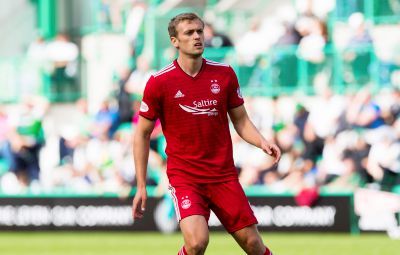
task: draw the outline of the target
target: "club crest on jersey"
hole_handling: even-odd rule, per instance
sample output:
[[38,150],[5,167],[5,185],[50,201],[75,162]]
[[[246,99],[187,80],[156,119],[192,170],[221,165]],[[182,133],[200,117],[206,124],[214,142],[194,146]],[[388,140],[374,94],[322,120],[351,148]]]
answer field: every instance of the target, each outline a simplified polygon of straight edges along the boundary
[[220,87],[217,83],[216,84],[217,80],[211,80],[211,88],[210,88],[212,93],[214,94],[218,94],[220,91]]
[[183,201],[181,202],[181,206],[183,209],[187,209],[190,208],[191,204],[191,202],[188,198],[188,196],[182,197]]
[[143,101],[142,100],[140,107],[140,111],[143,112],[147,112],[149,109],[148,105]]

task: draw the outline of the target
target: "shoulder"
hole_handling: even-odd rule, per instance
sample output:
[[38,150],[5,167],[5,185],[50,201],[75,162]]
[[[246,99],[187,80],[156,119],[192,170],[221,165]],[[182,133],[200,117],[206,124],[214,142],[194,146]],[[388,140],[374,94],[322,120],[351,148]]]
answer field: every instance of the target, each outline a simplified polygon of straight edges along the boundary
[[164,67],[152,75],[152,78],[157,79],[161,79],[159,78],[164,77],[168,75],[172,71],[176,68],[173,62],[168,65]]
[[176,68],[173,62],[172,64],[167,65],[151,75],[150,76],[148,80],[145,88],[145,92],[148,92],[148,94],[158,95],[162,95],[164,86],[166,84],[169,79],[170,81],[170,75],[175,68]]
[[206,65],[214,67],[220,69],[231,69],[230,65],[223,63],[214,61],[207,59],[205,59],[205,61]]
[[172,63],[162,68],[158,71],[150,75],[150,76],[147,82],[146,88],[156,90],[161,87],[163,83],[168,80],[169,74],[171,74],[174,69],[176,68],[174,64]]
[[208,66],[206,67],[210,69],[213,71],[220,73],[224,73],[228,75],[232,75],[234,72],[231,66],[227,64],[210,60],[209,59],[205,59],[205,64]]

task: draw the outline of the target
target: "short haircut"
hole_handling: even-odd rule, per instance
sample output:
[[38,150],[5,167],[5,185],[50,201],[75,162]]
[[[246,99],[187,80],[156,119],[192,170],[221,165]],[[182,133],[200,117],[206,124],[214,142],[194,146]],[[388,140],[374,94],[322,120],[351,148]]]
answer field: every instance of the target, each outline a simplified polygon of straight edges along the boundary
[[168,32],[170,37],[175,37],[177,36],[177,32],[176,28],[178,24],[186,20],[192,21],[195,20],[199,20],[202,24],[204,28],[204,22],[197,14],[193,13],[183,13],[181,14],[180,14],[171,19],[168,26]]

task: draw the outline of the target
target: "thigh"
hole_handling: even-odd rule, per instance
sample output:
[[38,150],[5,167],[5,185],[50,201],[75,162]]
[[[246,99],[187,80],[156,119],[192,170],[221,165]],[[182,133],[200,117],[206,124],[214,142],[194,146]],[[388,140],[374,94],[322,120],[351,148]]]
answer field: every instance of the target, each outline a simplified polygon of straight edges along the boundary
[[177,185],[175,186],[169,185],[169,189],[174,203],[175,211],[177,218],[178,222],[180,222],[187,217],[194,215],[198,215],[203,216],[207,223],[210,215],[210,212],[208,200],[204,192],[204,188],[198,185]]
[[224,226],[226,230],[230,233],[236,232],[241,229],[258,223],[251,208],[247,198],[238,180],[229,181],[227,182],[214,184],[210,184],[206,187],[210,195],[210,207]]

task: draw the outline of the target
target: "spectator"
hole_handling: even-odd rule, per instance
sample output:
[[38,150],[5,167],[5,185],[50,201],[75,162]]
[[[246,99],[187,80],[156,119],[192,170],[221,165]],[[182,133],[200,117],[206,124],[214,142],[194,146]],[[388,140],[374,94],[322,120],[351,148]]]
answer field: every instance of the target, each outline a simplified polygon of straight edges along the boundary
[[61,33],[56,36],[55,40],[49,42],[46,48],[46,55],[48,60],[52,63],[51,78],[53,88],[52,92],[57,94],[67,92],[71,93],[76,91],[77,89],[75,86],[78,71],[77,66],[77,62],[79,54],[79,50],[77,45],[71,41],[68,35]]
[[351,35],[345,51],[344,56],[345,61],[348,66],[348,70],[345,77],[348,83],[365,84],[369,81],[369,75],[371,59],[371,47],[372,39],[370,35],[369,31],[365,22],[363,14],[359,13],[353,13],[349,18],[348,22],[351,29]]
[[368,156],[368,164],[367,168],[369,173],[373,176],[374,180],[380,183],[383,190],[390,191],[395,186],[393,185],[399,184],[400,168],[400,143],[395,133],[394,129],[387,129],[383,134],[380,140],[373,144],[371,148],[370,152]]
[[60,165],[68,164],[72,164],[73,162],[74,153],[76,148],[86,143],[91,135],[90,130],[91,121],[88,112],[87,105],[87,101],[84,99],[79,99],[75,104],[76,113],[77,117],[76,121],[72,124],[64,127],[61,131],[61,136],[59,142],[59,151]]
[[358,13],[353,13],[349,18],[348,22],[351,29],[352,34],[349,41],[348,46],[349,48],[359,46],[372,44],[372,38],[369,32],[368,27],[365,21],[364,16],[363,14],[356,12]]
[[137,58],[137,67],[131,74],[125,85],[125,90],[129,93],[133,95],[135,99],[141,99],[146,83],[150,77],[155,71],[151,69],[150,62],[146,55],[142,55]]
[[353,128],[361,128],[365,129],[365,138],[368,144],[372,144],[380,140],[382,135],[387,131],[387,126],[386,126],[381,114],[381,108],[372,98],[371,91],[370,93],[369,88],[364,88],[359,91],[351,102],[347,111],[346,115],[347,121],[351,124]]
[[336,8],[341,7],[338,5],[345,5],[347,8],[347,2],[352,2],[357,1],[359,0],[345,0],[346,4],[341,3],[341,4],[336,3],[339,1],[335,0],[325,0],[321,1],[317,0],[295,0],[295,5],[298,12],[299,13],[303,15],[306,15],[318,17],[320,19],[326,19],[329,13],[334,9],[336,4]]
[[284,29],[284,33],[283,34],[278,40],[276,43],[277,46],[284,46],[297,45],[300,43],[301,37],[300,33],[297,31],[294,25],[287,22],[286,21],[283,25]]
[[327,85],[323,84],[316,87],[317,96],[314,101],[314,102],[310,107],[310,111],[304,128],[305,150],[303,157],[311,160],[314,162],[321,156],[326,138],[335,135],[339,126],[339,119],[345,109],[345,104],[340,96],[335,96]]
[[205,42],[204,40],[205,47],[217,48],[224,47],[230,47],[234,45],[232,43],[228,36],[222,33],[216,32],[214,28],[210,23],[206,23],[204,28],[204,32]]
[[394,88],[391,94],[391,98],[394,100],[391,103],[389,110],[390,112],[388,119],[389,117],[389,123],[394,123],[395,121],[400,119],[400,88],[396,88],[395,90]]
[[43,88],[43,73],[45,73],[48,68],[48,63],[46,57],[46,50],[47,44],[43,37],[38,36],[34,41],[29,44],[26,54],[26,63],[30,68],[24,68],[24,70],[20,76],[22,81],[22,83],[18,91],[22,96],[31,95],[35,95],[40,94]]
[[342,154],[344,160],[345,159],[350,159],[354,162],[357,173],[360,179],[360,184],[361,186],[368,183],[372,183],[373,181],[373,177],[369,174],[367,170],[368,156],[370,150],[370,146],[366,143],[364,138],[362,134],[358,132],[357,136],[357,140],[354,146],[344,150]]
[[27,54],[28,59],[29,59],[34,62],[36,62],[42,64],[46,61],[46,48],[47,46],[45,41],[44,38],[39,36],[40,37],[37,37],[35,41],[32,42],[29,46],[26,54]]
[[331,181],[331,182],[327,184],[327,188],[332,191],[334,190],[338,191],[345,190],[354,190],[361,185],[361,181],[359,176],[357,173],[357,163],[351,153],[348,153],[350,154],[344,153],[341,159],[342,165],[342,173]]
[[251,26],[249,30],[236,42],[235,47],[239,58],[239,62],[244,65],[253,66],[256,61],[257,57],[266,52],[269,47],[268,43],[266,43],[266,39],[263,35],[262,31],[260,29],[260,25],[261,27],[260,21],[254,21]]
[[91,136],[96,138],[97,137],[103,137],[101,136],[106,135],[110,138],[113,136],[118,127],[119,121],[118,111],[117,111],[116,107],[113,107],[110,101],[111,100],[105,100],[101,103],[100,107],[96,113],[95,113],[93,121],[91,128]]
[[323,62],[325,58],[324,54],[324,50],[326,43],[326,31],[325,24],[320,20],[314,17],[303,17],[296,22],[296,28],[299,32],[302,37],[299,44],[298,53],[301,57],[307,61],[314,63],[319,63]]
[[127,90],[126,85],[131,73],[129,68],[124,68],[119,72],[118,79],[116,83],[117,90],[116,95],[118,103],[119,124],[126,123],[130,123],[132,119],[133,113],[134,115],[133,108],[133,99],[130,94]]
[[305,125],[306,125],[309,114],[309,111],[301,104],[297,104],[296,107],[296,111],[294,117],[293,124],[295,125],[297,134],[302,142],[304,143],[305,141],[304,133],[305,129]]
[[16,174],[23,185],[28,186],[33,180],[36,184],[39,180],[40,165],[39,164],[39,154],[41,149],[45,142],[42,122],[48,108],[48,103],[43,99],[30,97],[25,99],[22,105],[20,105],[19,111],[11,120],[11,126],[12,126],[10,139],[11,159],[11,170]]
[[[297,73],[291,71],[298,68],[298,57],[294,53],[296,49],[292,47],[299,44],[302,37],[294,25],[288,22],[283,22],[283,27],[284,31],[282,35],[277,41],[274,46],[274,50],[271,58],[272,66],[279,70],[273,72],[275,81],[282,86],[296,86],[298,82],[298,77]],[[264,69],[263,74],[268,73]]]
[[121,31],[123,27],[123,7],[125,0],[101,0],[100,2],[99,19],[100,23],[104,28],[111,27],[113,31]]
[[141,0],[135,0],[131,2],[131,7],[127,17],[125,28],[125,34],[127,37],[132,48],[132,56],[137,56],[141,55],[144,45],[144,34],[143,29],[146,12],[148,7],[145,1]]

